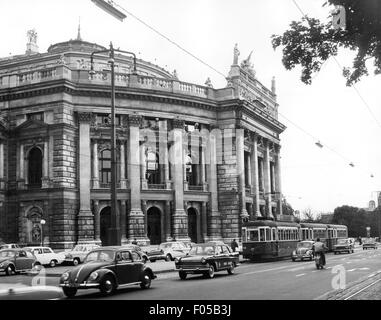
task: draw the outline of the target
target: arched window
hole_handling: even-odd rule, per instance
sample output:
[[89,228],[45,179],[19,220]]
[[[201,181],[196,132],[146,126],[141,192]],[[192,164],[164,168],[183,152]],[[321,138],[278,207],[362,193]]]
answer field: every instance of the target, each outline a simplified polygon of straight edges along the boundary
[[100,152],[99,163],[99,174],[100,182],[106,184],[111,183],[111,150],[107,149],[104,150]]
[[41,187],[42,183],[41,178],[42,180],[42,153],[40,149],[36,147],[34,147],[29,151],[28,160],[28,185],[31,187],[37,187],[35,188]]
[[158,156],[155,152],[151,151],[147,151],[146,162],[146,177],[148,184],[160,184],[160,180],[159,161]]

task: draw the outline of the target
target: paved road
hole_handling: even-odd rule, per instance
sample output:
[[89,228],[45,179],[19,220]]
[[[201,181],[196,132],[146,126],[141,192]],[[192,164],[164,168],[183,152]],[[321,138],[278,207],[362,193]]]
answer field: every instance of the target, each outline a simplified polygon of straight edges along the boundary
[[[345,281],[346,285],[362,278],[366,278],[381,270],[381,250],[362,250],[358,247],[353,254],[327,255],[327,270],[316,270],[314,262],[301,262],[281,261],[266,263],[243,263],[237,268],[235,275],[229,275],[225,272],[217,273],[214,279],[205,279],[201,276],[191,275],[184,281],[179,279],[178,274],[174,272],[159,274],[157,279],[153,281],[151,289],[142,291],[139,286],[117,291],[115,295],[105,298],[100,296],[96,290],[79,291],[76,299],[90,299],[95,298],[99,299],[168,300],[207,300],[214,299],[221,300],[228,299],[254,300],[301,299],[308,300],[324,298],[327,293],[337,289],[332,286],[332,281],[338,285],[337,277],[338,273],[332,273],[336,269],[344,271]],[[25,281],[26,276],[16,276],[12,277],[0,277],[0,282],[12,280]],[[48,284],[53,285],[58,283],[58,278],[47,278]]]

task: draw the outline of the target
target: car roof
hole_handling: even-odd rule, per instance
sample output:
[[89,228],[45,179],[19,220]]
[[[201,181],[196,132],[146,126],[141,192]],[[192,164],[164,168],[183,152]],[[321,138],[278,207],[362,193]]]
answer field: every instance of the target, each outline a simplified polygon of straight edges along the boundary
[[0,251],[22,251],[25,249],[23,248],[4,248],[6,249],[1,249]]

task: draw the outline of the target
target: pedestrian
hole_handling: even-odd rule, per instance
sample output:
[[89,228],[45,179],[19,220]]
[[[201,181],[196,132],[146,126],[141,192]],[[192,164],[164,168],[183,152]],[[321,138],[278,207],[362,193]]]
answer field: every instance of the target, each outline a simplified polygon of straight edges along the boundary
[[233,239],[232,243],[231,241],[231,247],[234,253],[236,250],[237,247],[238,249],[238,242],[237,244],[236,239]]
[[138,243],[137,244],[137,240],[135,237],[134,240],[132,242],[133,245],[137,245]]

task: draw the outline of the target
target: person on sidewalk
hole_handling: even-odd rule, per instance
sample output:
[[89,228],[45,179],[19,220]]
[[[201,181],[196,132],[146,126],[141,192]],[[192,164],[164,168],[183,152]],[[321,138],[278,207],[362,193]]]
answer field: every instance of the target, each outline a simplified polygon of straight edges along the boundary
[[134,240],[132,242],[133,245],[137,245],[138,243],[136,238],[134,238]]
[[238,242],[237,244],[236,239],[232,239],[234,240],[231,242],[231,247],[234,253],[235,251],[236,253],[236,248],[238,248]]

